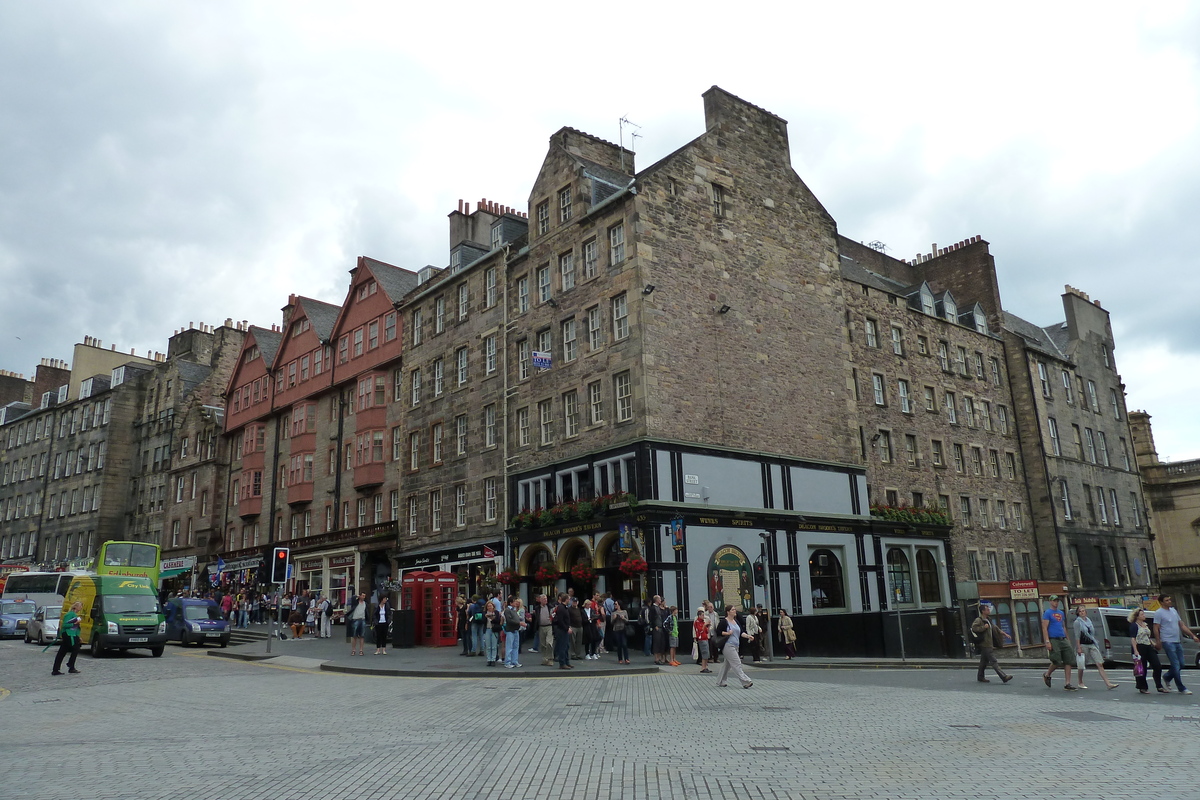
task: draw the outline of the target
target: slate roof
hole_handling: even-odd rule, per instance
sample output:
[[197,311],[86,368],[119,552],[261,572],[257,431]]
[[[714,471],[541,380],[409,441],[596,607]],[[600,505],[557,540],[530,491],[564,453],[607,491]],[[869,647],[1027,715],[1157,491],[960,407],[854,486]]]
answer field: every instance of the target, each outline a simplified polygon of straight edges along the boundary
[[1029,347],[1047,354],[1057,359],[1065,361],[1069,360],[1065,353],[1048,334],[1046,330],[1015,315],[1010,312],[1004,311],[1001,315],[1001,323],[1002,327],[1022,337]]
[[840,260],[842,277],[855,283],[864,284],[877,289],[902,296],[909,296],[905,285],[875,273],[867,269],[854,259],[845,255],[841,255]]
[[363,255],[363,262],[370,270],[387,295],[394,302],[398,302],[418,285],[418,277],[416,273]]
[[268,329],[251,325],[248,331],[253,334],[261,355],[269,369],[272,368],[282,340],[282,334]]
[[211,366],[191,361],[180,361],[177,365],[178,372],[182,386],[180,390],[182,395],[186,396],[199,384],[205,380],[213,371]]
[[634,180],[633,176],[609,168],[587,159],[577,156],[572,156],[580,165],[587,176],[601,181],[619,189],[625,188]]
[[301,296],[298,300],[303,307],[305,315],[309,320],[319,340],[323,343],[329,342],[336,321],[341,310],[340,306]]

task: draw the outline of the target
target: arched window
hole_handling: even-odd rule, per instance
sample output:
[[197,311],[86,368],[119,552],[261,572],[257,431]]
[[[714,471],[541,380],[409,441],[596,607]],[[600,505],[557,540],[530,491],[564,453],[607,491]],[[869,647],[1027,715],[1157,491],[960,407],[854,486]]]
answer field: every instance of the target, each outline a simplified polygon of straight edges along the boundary
[[820,549],[811,552],[809,563],[813,610],[828,609],[840,609],[845,607],[845,594],[842,569],[839,558],[831,549]]
[[918,584],[922,604],[941,604],[942,599],[939,572],[937,560],[932,551],[925,549],[919,549],[916,555],[916,560]]
[[893,548],[888,551],[887,558],[887,566],[889,582],[889,590],[893,601],[900,604],[910,604],[914,602],[912,587],[911,568],[908,556],[904,551],[898,548]]

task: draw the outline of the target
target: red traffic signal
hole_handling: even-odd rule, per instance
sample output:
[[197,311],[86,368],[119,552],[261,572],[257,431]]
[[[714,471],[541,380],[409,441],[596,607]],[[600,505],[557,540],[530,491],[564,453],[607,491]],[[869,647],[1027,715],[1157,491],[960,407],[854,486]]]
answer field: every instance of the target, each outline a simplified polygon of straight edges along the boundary
[[271,582],[277,584],[285,584],[288,578],[288,569],[290,558],[290,548],[286,547],[275,547],[273,553],[271,572]]

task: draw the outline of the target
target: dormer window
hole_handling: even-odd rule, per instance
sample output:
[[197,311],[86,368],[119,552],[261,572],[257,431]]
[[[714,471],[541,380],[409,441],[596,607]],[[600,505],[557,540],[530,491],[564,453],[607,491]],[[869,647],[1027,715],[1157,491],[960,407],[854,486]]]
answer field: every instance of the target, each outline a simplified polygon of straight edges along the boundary
[[945,293],[943,300],[943,308],[944,318],[952,322],[957,322],[958,312],[956,303],[950,293]]
[[121,385],[125,379],[125,369],[124,365],[116,368],[111,371],[111,376],[110,386],[115,387]]
[[973,313],[974,326],[976,331],[987,335],[988,331],[986,319],[981,309],[976,307]]
[[377,291],[377,283],[374,279],[368,281],[359,287],[358,298],[359,301],[365,300],[369,296],[374,295]]
[[503,242],[503,225],[499,222],[491,227],[491,248],[496,249],[500,247]]
[[450,262],[449,267],[452,275],[453,274],[457,273],[461,267],[461,251],[456,249],[450,253]]
[[932,316],[936,316],[935,306],[935,302],[933,294],[928,288],[923,286],[920,292],[920,302],[923,313]]

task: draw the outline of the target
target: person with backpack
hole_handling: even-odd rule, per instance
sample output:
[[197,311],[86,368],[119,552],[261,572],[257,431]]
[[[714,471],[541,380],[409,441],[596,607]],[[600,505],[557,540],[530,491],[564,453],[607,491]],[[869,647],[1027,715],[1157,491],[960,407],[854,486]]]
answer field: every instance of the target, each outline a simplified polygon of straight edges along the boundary
[[989,667],[995,670],[1003,683],[1009,682],[1013,676],[1005,673],[1000,667],[994,653],[994,647],[1002,644],[1001,637],[1011,639],[1010,636],[992,623],[990,615],[993,607],[991,603],[981,602],[979,608],[979,615],[971,627],[971,640],[979,649],[981,655],[976,679],[980,682],[991,682],[985,675],[986,671]]
[[331,627],[332,605],[328,597],[323,597],[318,605],[320,616],[320,626],[318,634],[319,638],[331,638]]
[[485,627],[484,604],[479,595],[473,595],[468,615],[471,631],[471,656],[483,656],[483,636]]

